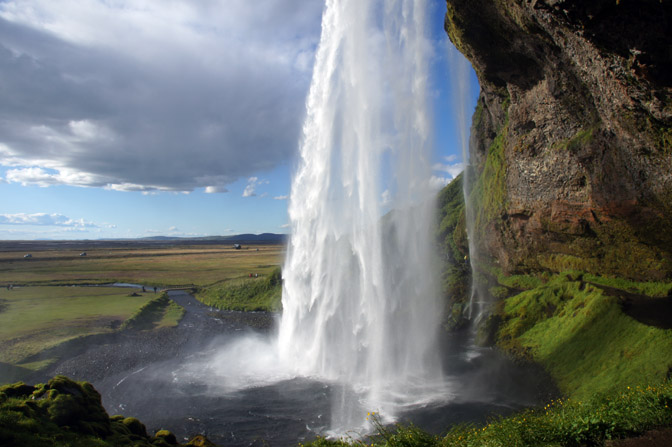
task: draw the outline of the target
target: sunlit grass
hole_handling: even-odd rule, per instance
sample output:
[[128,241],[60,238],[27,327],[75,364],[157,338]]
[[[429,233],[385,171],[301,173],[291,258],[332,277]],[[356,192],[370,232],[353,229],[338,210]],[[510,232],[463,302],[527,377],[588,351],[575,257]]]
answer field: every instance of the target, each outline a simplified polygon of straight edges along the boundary
[[546,368],[566,395],[585,400],[592,395],[627,385],[642,385],[663,380],[672,366],[672,331],[645,325],[628,316],[622,311],[617,298],[605,295],[600,288],[573,279],[573,274],[557,275],[542,286],[521,293],[506,300],[502,317],[504,321],[499,333],[499,344],[505,349],[527,355]]
[[0,299],[3,305],[0,315],[0,362],[14,364],[21,363],[22,359],[73,338],[88,335],[111,332],[120,324],[149,300],[149,296],[130,296],[127,289],[103,287],[20,287],[12,290],[0,289]]
[[283,245],[262,245],[240,250],[236,250],[228,246],[190,247],[151,249],[101,250],[88,252],[86,257],[81,257],[70,250],[64,254],[53,250],[32,253],[34,258],[24,259],[16,252],[0,256],[0,260],[5,259],[0,264],[0,284],[20,284],[43,285],[68,284],[101,284],[117,282],[137,283],[149,286],[183,286],[188,285],[203,286],[234,278],[246,276],[250,273],[269,274],[276,266],[280,265],[284,252]]
[[207,305],[226,310],[251,311],[279,311],[281,307],[281,298],[282,290],[280,269],[276,268],[267,276],[241,278],[223,282],[214,286],[199,290],[195,295],[197,299]]
[[168,298],[167,294],[163,293],[158,297],[156,297],[145,304],[126,320],[121,327],[123,329],[146,330],[174,327],[178,325],[185,312],[184,308]]

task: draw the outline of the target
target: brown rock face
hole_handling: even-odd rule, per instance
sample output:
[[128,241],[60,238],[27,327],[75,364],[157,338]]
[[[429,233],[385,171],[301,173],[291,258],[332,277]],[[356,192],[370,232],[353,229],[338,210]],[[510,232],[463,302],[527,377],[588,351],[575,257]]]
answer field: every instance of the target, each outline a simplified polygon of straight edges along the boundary
[[471,61],[479,77],[481,92],[472,130],[471,160],[478,176],[471,197],[478,209],[477,234],[479,248],[508,272],[544,269],[555,271],[574,269],[639,279],[672,278],[672,30],[672,2],[665,0],[447,0],[446,31],[459,50]]

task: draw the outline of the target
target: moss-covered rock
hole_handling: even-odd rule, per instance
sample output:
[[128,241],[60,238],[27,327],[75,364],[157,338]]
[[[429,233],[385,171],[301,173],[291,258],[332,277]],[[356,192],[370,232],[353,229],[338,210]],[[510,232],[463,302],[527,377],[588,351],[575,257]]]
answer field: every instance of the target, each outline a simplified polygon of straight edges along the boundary
[[464,317],[464,313],[470,292],[471,272],[468,260],[469,253],[466,228],[463,186],[463,175],[462,173],[440,192],[438,199],[438,221],[437,239],[442,255],[442,293],[445,298],[446,306],[444,313],[444,325],[449,329],[454,330],[465,326],[468,322]]
[[[58,446],[85,447],[135,446],[140,447],[179,445],[173,435],[166,431],[160,431],[153,438],[147,435],[146,427],[136,418],[117,416],[109,417],[102,405],[100,395],[91,384],[84,382],[77,382],[63,376],[56,376],[45,384],[40,384],[33,386],[20,383],[0,387],[0,446],[15,446],[46,447]],[[203,436],[196,436],[197,445],[211,445]]]

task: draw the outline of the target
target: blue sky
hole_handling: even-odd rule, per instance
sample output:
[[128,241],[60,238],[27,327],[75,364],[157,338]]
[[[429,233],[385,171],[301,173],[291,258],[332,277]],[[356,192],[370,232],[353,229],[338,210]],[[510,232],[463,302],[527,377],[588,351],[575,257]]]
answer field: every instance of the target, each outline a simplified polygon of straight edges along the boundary
[[[0,239],[86,239],[140,237],[161,235],[199,236],[286,231],[290,179],[297,153],[314,55],[319,38],[323,2],[316,0],[227,0],[191,1],[0,0]],[[454,111],[449,64],[450,45],[443,29],[444,1],[431,0],[429,22],[434,51],[432,74],[435,120],[435,182],[440,185],[459,172],[461,152]],[[472,112],[479,87],[472,71],[467,108]]]

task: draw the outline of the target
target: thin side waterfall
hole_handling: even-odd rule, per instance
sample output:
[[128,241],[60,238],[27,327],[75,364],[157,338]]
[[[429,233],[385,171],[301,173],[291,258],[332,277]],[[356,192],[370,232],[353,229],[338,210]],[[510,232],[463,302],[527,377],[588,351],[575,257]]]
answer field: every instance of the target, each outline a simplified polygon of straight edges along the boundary
[[473,180],[469,154],[470,140],[471,115],[473,111],[469,96],[471,90],[470,71],[470,66],[468,61],[451,43],[448,49],[450,69],[451,85],[453,85],[453,109],[457,118],[457,128],[459,136],[464,169],[462,175],[462,181],[465,209],[466,228],[469,254],[468,259],[472,274],[469,303],[467,318],[473,323],[472,326],[475,330],[485,310],[484,302],[479,301],[479,293],[475,274],[478,257],[478,252],[476,246],[475,223],[475,211],[470,196]]
[[427,94],[429,45],[424,34],[426,1],[415,0],[327,0],[322,21],[322,33],[308,99],[299,164],[293,179],[289,208],[291,236],[283,272],[283,313],[279,331],[278,348],[281,362],[292,366],[300,375],[331,381],[336,389],[330,425],[335,432],[365,426],[366,412],[379,412],[382,421],[392,420],[404,409],[443,397],[443,374],[437,348],[440,314],[433,235],[435,191],[431,189],[430,137],[431,123]]

